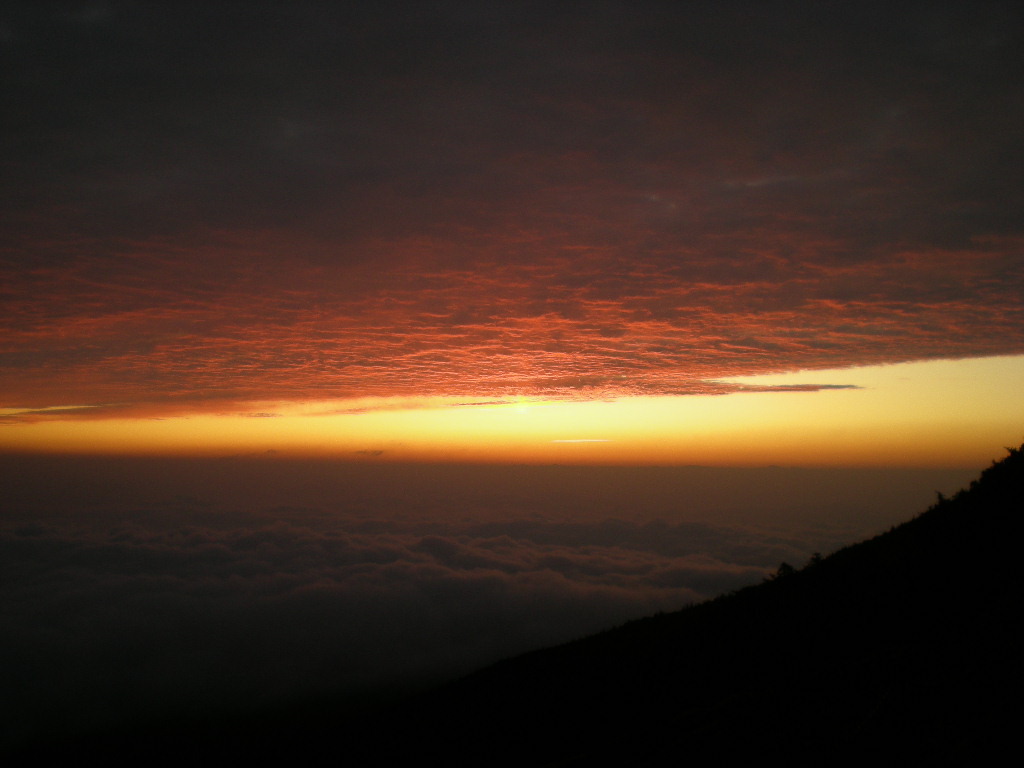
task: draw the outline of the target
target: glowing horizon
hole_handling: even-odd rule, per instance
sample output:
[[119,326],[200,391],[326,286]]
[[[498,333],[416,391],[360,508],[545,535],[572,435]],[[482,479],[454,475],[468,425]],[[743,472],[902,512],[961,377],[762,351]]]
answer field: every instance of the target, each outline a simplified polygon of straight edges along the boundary
[[0,451],[217,456],[264,453],[284,457],[326,457],[356,461],[435,461],[523,463],[863,466],[974,466],[990,457],[996,445],[1019,443],[1024,425],[1024,403],[1017,392],[1024,377],[1024,356],[922,362],[724,379],[732,394],[630,397],[612,400],[558,401],[524,397],[475,402],[460,398],[362,398],[327,401],[241,402],[228,409],[223,402],[161,416],[109,417],[88,408],[57,408],[33,411],[31,422],[15,423],[25,412],[0,411]]

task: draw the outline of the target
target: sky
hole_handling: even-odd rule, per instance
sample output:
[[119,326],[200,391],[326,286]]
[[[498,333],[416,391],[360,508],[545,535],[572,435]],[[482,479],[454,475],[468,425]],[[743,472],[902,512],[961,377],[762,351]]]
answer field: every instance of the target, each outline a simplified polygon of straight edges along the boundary
[[262,2],[82,2],[7,2],[0,6],[0,342],[0,744],[131,722],[291,701],[310,695],[377,696],[737,588],[905,520],[1024,440],[1024,17],[1019,2]]
[[[7,451],[211,452],[210,429],[165,438],[156,419],[217,421],[212,432],[267,435],[236,449],[329,452],[345,457],[530,459],[526,447],[498,456],[479,450],[487,409],[577,403],[572,429],[534,437],[535,461],[551,461],[552,440],[585,440],[596,422],[636,419],[629,402],[652,397],[674,425],[686,398],[769,389],[748,377],[814,371],[801,385],[856,425],[867,406],[834,390],[865,385],[836,369],[922,361],[999,358],[975,372],[1009,397],[1021,373],[1002,358],[1024,354],[1022,301],[1021,12],[1013,3],[246,3],[7,3],[0,19],[4,111],[0,275],[0,448]],[[699,450],[645,455],[640,445],[670,437],[640,418],[628,450],[590,444],[593,460],[700,463]],[[362,414],[389,411],[388,425],[354,417],[334,432],[362,434],[329,446],[321,423],[242,425],[240,421],[306,414]],[[973,436],[986,449],[941,458],[946,464],[972,465],[1020,433],[1019,419],[1003,434]],[[761,399],[755,421],[794,407],[785,382]],[[431,445],[421,445],[423,410],[447,412]],[[757,455],[716,456],[715,462],[774,462],[770,446]],[[784,462],[823,460],[813,437],[803,456],[782,450]],[[923,448],[907,462],[938,461]],[[115,428],[124,440],[112,447],[103,434]],[[939,386],[924,367],[919,386]],[[839,452],[831,463],[867,460]],[[788,429],[814,428],[810,417]]]

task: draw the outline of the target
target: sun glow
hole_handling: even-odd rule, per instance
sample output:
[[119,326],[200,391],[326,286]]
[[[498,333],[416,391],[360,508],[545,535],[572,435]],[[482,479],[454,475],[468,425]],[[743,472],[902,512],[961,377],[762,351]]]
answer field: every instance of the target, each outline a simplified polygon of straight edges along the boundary
[[[36,409],[28,420],[10,408],[0,416],[0,450],[11,451],[129,454],[218,455],[255,454],[334,457],[357,461],[423,461],[648,464],[920,465],[971,466],[990,453],[993,445],[1018,443],[1024,431],[1024,403],[1018,389],[1024,378],[1024,357],[1002,357],[819,371],[729,379],[731,383],[761,390],[714,396],[634,397],[608,401],[554,401],[521,397],[487,400],[451,397],[285,402],[261,401],[193,408],[192,412],[101,418],[102,408]],[[813,384],[826,389],[802,391]]]

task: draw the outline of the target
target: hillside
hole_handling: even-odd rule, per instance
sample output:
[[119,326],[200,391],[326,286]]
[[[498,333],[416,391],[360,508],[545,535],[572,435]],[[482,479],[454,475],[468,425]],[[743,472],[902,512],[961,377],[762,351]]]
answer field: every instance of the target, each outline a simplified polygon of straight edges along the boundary
[[615,759],[633,765],[703,758],[818,760],[873,759],[952,764],[999,752],[1011,739],[1019,724],[1024,665],[1019,617],[1022,580],[1019,564],[1024,490],[1024,449],[1011,449],[1009,456],[986,470],[970,487],[899,527],[795,570],[784,568],[770,581],[686,610],[638,621],[587,639],[501,663],[389,715],[362,761],[389,760],[396,754],[415,755],[419,764],[585,765]]

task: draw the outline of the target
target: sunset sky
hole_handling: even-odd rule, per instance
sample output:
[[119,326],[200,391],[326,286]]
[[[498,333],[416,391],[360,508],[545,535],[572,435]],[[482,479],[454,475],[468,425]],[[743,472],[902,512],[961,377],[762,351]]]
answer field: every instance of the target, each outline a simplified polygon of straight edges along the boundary
[[0,4],[0,746],[105,728],[308,700],[365,701],[458,675],[500,658],[719,595],[886,529],[955,491],[1024,437],[1024,9],[1020,2],[517,1],[243,2],[37,1]]
[[276,451],[357,459],[782,464],[900,463],[972,466],[1024,435],[1024,183],[1021,12],[1013,3],[245,3],[9,3],[0,18],[3,89],[0,274],[0,451],[200,454]]

